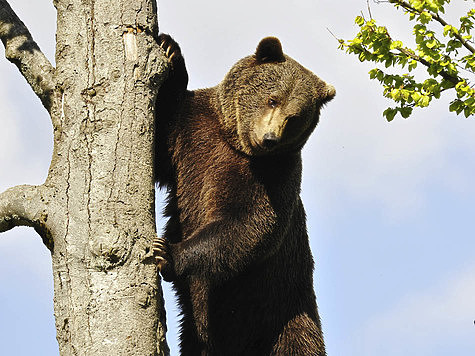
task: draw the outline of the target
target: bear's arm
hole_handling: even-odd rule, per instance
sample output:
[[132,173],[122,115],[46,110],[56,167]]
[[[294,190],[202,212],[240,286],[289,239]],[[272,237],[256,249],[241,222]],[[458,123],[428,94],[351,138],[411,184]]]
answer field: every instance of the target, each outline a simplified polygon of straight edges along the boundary
[[234,221],[221,219],[208,223],[197,231],[188,239],[180,243],[170,246],[174,263],[174,271],[176,276],[199,275],[208,280],[223,281],[245,270],[256,262],[264,259],[280,246],[282,239],[271,239],[278,236],[267,231],[273,224],[269,221],[257,221],[258,226],[250,228],[242,221]]
[[155,106],[155,163],[154,167],[155,173],[155,180],[159,182],[162,187],[170,182],[171,164],[168,154],[168,140],[178,115],[178,112],[187,92],[188,76],[183,55],[178,44],[167,34],[160,34],[158,41],[170,62],[169,70],[167,77],[160,87],[157,94]]
[[185,61],[178,43],[173,40],[168,34],[160,34],[159,39],[158,37],[159,44],[165,52],[165,54],[170,62],[169,70],[167,77],[160,87],[157,97],[157,108],[164,113],[171,109],[170,114],[174,115],[180,100],[187,89],[188,79],[188,74],[186,68]]
[[261,192],[249,191],[245,189],[234,195],[240,198],[233,201],[228,200],[213,208],[207,223],[203,225],[183,241],[169,246],[173,272],[176,277],[194,275],[200,276],[208,280],[219,281],[224,281],[252,267],[272,255],[280,248],[289,225],[293,213],[295,202],[290,202],[277,208],[272,206],[267,196]]

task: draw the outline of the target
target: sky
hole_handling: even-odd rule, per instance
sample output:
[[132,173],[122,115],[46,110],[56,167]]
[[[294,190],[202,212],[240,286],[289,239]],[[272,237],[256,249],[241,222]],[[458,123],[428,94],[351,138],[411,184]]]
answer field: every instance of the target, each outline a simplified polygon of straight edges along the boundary
[[[320,123],[303,151],[304,165],[302,191],[312,249],[316,263],[315,288],[329,356],[469,356],[475,353],[475,206],[475,118],[466,119],[449,112],[450,95],[444,95],[428,109],[418,110],[407,120],[398,117],[389,124],[381,114],[391,103],[384,99],[379,84],[370,80],[367,73],[372,67],[337,49],[337,42],[327,29],[339,37],[349,39],[357,32],[354,18],[362,12],[367,15],[366,0],[238,1],[159,1],[160,31],[172,34],[180,44],[186,60],[191,89],[215,86],[238,59],[253,53],[260,39],[269,35],[280,37],[285,52],[335,87],[338,96],[323,109]],[[0,236],[0,353],[6,355],[58,355],[53,312],[53,286],[50,254],[32,228],[16,228]],[[52,128],[48,115],[14,65],[8,62],[0,47],[0,191],[19,184],[41,184],[46,178],[52,151]],[[51,1],[8,0],[49,59],[54,62],[55,11]],[[387,4],[371,5],[372,17],[387,25],[393,37],[411,45],[406,17]],[[168,339],[173,355],[177,355],[176,310],[173,294],[164,283],[169,330]],[[452,0],[445,18],[454,21],[474,5],[473,1]],[[162,194],[157,194],[157,212],[163,207]]]

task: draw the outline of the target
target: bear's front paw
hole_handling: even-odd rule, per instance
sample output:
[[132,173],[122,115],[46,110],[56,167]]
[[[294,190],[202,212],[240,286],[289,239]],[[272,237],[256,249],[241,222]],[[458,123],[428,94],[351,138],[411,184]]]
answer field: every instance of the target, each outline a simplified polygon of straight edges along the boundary
[[171,257],[169,251],[169,247],[167,242],[164,238],[160,238],[157,236],[153,244],[153,252],[157,266],[164,280],[169,282],[174,280],[175,276],[172,265],[173,265]]
[[185,64],[185,61],[178,43],[168,34],[160,34],[158,38],[158,43],[170,63],[168,77],[162,85],[159,93],[157,99],[158,104],[166,107],[170,107],[170,102],[176,101],[186,90],[188,82],[188,76]]
[[158,40],[160,47],[164,50],[166,57],[170,60],[173,67],[176,67],[176,63],[178,63],[183,59],[182,55],[181,50],[178,44],[170,35],[166,34],[160,34]]

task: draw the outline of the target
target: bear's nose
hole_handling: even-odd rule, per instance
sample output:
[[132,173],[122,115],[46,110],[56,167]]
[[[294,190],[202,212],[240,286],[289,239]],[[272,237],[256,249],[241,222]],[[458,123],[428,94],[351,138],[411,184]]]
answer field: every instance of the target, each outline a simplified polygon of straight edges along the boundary
[[267,132],[263,137],[263,145],[264,147],[269,149],[274,147],[279,142],[279,138],[272,132]]

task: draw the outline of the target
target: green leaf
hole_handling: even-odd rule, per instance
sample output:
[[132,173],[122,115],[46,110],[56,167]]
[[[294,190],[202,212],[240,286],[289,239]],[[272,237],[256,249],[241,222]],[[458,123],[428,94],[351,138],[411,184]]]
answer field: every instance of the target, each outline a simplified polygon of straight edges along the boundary
[[419,19],[421,23],[425,24],[429,23],[432,19],[432,15],[428,12],[422,12],[420,15]]
[[355,20],[355,23],[360,26],[360,27],[364,25],[365,21],[363,17],[361,16],[357,16]]
[[408,67],[408,70],[411,71],[415,69],[416,67],[417,69],[417,65],[419,63],[415,60],[412,60]]
[[390,46],[391,51],[392,50],[396,49],[401,48],[403,47],[403,43],[400,41],[393,41]]
[[452,101],[449,107],[449,111],[451,112],[455,112],[458,114],[460,114],[463,109],[463,103],[461,100],[455,99],[457,100]]
[[464,114],[467,119],[472,113],[472,111],[470,107],[466,107],[464,110]]
[[383,112],[383,116],[387,118],[385,119],[389,122],[391,122],[394,118],[397,113],[397,110],[391,108],[388,108]]
[[378,78],[378,77],[380,70],[376,68],[371,70],[370,69],[369,76],[370,74],[370,79],[373,79]]
[[430,100],[430,96],[426,95],[424,95],[421,100],[419,106],[424,107],[425,107],[429,106]]
[[398,101],[401,97],[401,93],[400,89],[394,89],[390,92],[390,96],[393,100]]
[[451,32],[452,26],[450,25],[446,25],[444,26],[443,35],[446,36],[447,36],[448,33]]
[[400,108],[399,110],[403,118],[407,118],[412,114],[413,108],[411,107],[402,107],[404,108]]
[[363,62],[366,60],[366,54],[365,52],[361,52],[359,55],[359,59],[362,63]]
[[437,46],[437,41],[433,39],[434,40],[429,41],[426,43],[426,47],[431,49]]
[[417,104],[422,97],[422,94],[419,92],[415,92],[412,94],[412,98]]

